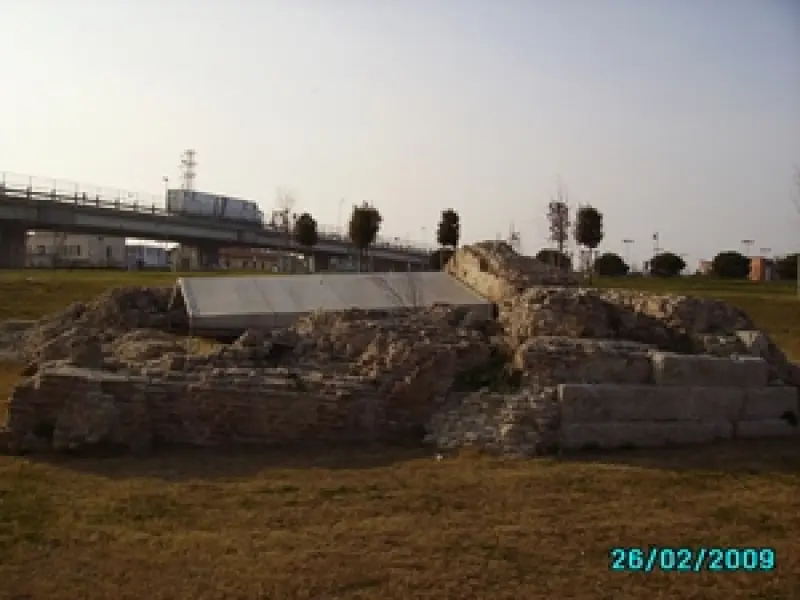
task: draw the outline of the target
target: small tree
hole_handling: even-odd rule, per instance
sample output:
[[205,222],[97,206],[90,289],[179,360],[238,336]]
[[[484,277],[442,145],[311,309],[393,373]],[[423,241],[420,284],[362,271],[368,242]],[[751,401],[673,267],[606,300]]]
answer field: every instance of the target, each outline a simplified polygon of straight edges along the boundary
[[313,261],[313,248],[318,242],[318,232],[316,220],[308,213],[301,213],[294,222],[293,232],[294,238],[297,244],[304,248],[304,253],[307,259],[310,257]]
[[559,253],[563,256],[565,245],[569,239],[570,225],[570,218],[568,202],[568,194],[564,185],[560,181],[556,191],[549,203],[547,216],[550,234],[550,240],[554,242]]
[[651,275],[658,277],[674,277],[679,275],[686,267],[685,261],[679,256],[670,252],[664,252],[656,255],[649,262],[649,270]]
[[294,264],[291,259],[288,253],[288,249],[292,236],[292,227],[294,215],[292,211],[297,201],[294,193],[284,188],[278,188],[276,191],[275,203],[277,208],[272,212],[271,223],[272,226],[283,232],[287,245],[287,250],[280,254],[280,272],[288,272],[294,268]]
[[589,263],[590,267],[589,278],[590,284],[592,279],[592,274],[591,269],[593,252],[598,247],[604,236],[603,225],[603,216],[597,209],[589,205],[585,205],[578,209],[575,227],[575,240],[578,245],[583,246],[589,250]]
[[619,255],[614,253],[605,253],[597,257],[594,263],[594,270],[598,275],[612,277],[626,276],[629,271],[629,267]]
[[443,210],[437,230],[437,241],[441,247],[457,248],[460,237],[460,219],[458,213],[452,209]]
[[[440,247],[450,249],[452,253],[457,248],[460,237],[460,218],[456,211],[452,209],[447,209],[442,211],[441,218],[437,228],[437,241]],[[442,259],[444,254],[440,251],[437,256]],[[442,262],[436,268],[440,270],[445,262]]]
[[572,270],[571,258],[565,253],[555,249],[548,249],[546,248],[541,250],[536,254],[535,258],[541,262],[567,270]]
[[776,261],[775,266],[776,272],[779,278],[783,280],[792,281],[797,279],[798,267],[798,254],[792,254],[779,259]]
[[364,259],[367,255],[368,248],[375,242],[382,223],[382,217],[377,209],[365,202],[360,206],[354,206],[349,223],[348,231],[350,239],[358,251],[358,269],[360,273],[363,269]]
[[740,279],[748,277],[750,270],[750,259],[738,252],[734,251],[725,251],[717,254],[712,261],[711,269],[712,273],[718,277],[723,278]]

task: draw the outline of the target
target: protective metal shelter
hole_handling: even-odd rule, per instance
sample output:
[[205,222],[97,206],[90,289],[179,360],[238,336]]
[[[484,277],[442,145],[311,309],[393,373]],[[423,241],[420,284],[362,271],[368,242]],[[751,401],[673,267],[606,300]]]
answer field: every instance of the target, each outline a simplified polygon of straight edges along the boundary
[[291,325],[300,316],[316,311],[338,311],[356,308],[366,310],[387,310],[418,307],[428,307],[439,304],[476,308],[486,311],[487,317],[491,317],[492,307],[490,302],[447,273],[441,272],[391,272],[387,273],[335,273],[296,275],[186,277],[177,279],[172,302],[182,302],[189,320],[190,329],[197,333],[229,334],[235,335],[249,328],[266,329]]

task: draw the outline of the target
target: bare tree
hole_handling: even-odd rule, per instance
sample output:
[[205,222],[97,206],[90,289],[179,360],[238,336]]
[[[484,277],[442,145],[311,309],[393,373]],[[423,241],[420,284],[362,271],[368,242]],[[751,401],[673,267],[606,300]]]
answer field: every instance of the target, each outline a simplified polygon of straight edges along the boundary
[[296,204],[296,197],[294,193],[285,188],[277,188],[276,194],[275,205],[279,212],[290,212]]
[[547,216],[549,224],[550,236],[550,240],[556,244],[559,256],[563,256],[565,246],[570,238],[570,228],[571,224],[570,217],[568,192],[562,181],[559,180],[556,191],[551,198],[548,207],[548,212]]
[[290,260],[289,255],[292,238],[292,228],[293,216],[292,211],[297,203],[295,195],[290,191],[284,188],[277,188],[275,203],[276,208],[273,212],[272,222],[277,228],[285,233],[286,237],[286,249],[282,256],[282,272],[289,272]]

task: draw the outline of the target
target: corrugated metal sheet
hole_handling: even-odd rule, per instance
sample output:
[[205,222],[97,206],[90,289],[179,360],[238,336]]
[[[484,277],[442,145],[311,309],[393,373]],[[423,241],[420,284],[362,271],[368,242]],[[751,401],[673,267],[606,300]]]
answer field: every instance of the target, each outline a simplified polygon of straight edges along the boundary
[[484,308],[487,312],[491,310],[490,303],[448,274],[441,272],[416,272],[412,273],[350,273],[245,277],[194,277],[177,279],[177,291],[183,296],[188,315],[195,330],[236,332],[249,328],[265,328],[289,325],[302,315],[318,310],[333,311],[355,308],[388,310],[412,307],[424,307],[442,304]]

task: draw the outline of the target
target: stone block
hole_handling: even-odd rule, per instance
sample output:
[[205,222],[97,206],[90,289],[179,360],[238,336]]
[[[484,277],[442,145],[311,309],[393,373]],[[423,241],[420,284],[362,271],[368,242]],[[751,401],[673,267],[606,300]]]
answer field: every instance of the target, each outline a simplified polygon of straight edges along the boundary
[[746,391],[743,409],[740,418],[745,421],[754,421],[766,419],[781,419],[785,416],[796,421],[800,419],[798,403],[798,389],[791,386],[771,386],[758,389],[751,389]]
[[737,388],[695,388],[679,386],[629,385],[603,384],[598,385],[584,384],[563,384],[558,386],[558,397],[561,407],[562,423],[652,422],[675,421],[711,421],[722,420],[733,421],[741,411],[744,400],[744,391]]
[[710,422],[642,422],[610,423],[575,423],[563,425],[560,432],[559,445],[562,450],[581,450],[595,448],[601,449],[658,447],[676,444],[692,444],[731,439],[733,435],[733,424],[727,421],[714,421]]
[[735,431],[735,437],[738,439],[754,439],[761,438],[790,437],[800,435],[800,427],[793,425],[786,420],[778,418],[776,419],[766,419],[746,421],[742,421],[737,424]]
[[738,387],[743,388],[756,388],[765,387],[768,382],[769,366],[763,359],[755,357],[746,357],[726,358],[702,355],[687,355],[663,352],[651,352],[655,385],[666,386]]
[[648,352],[648,347],[642,344],[612,340],[600,340],[539,336],[529,340],[519,347],[514,356],[514,366],[542,384],[575,383],[597,383],[646,384],[652,381],[652,365]]

